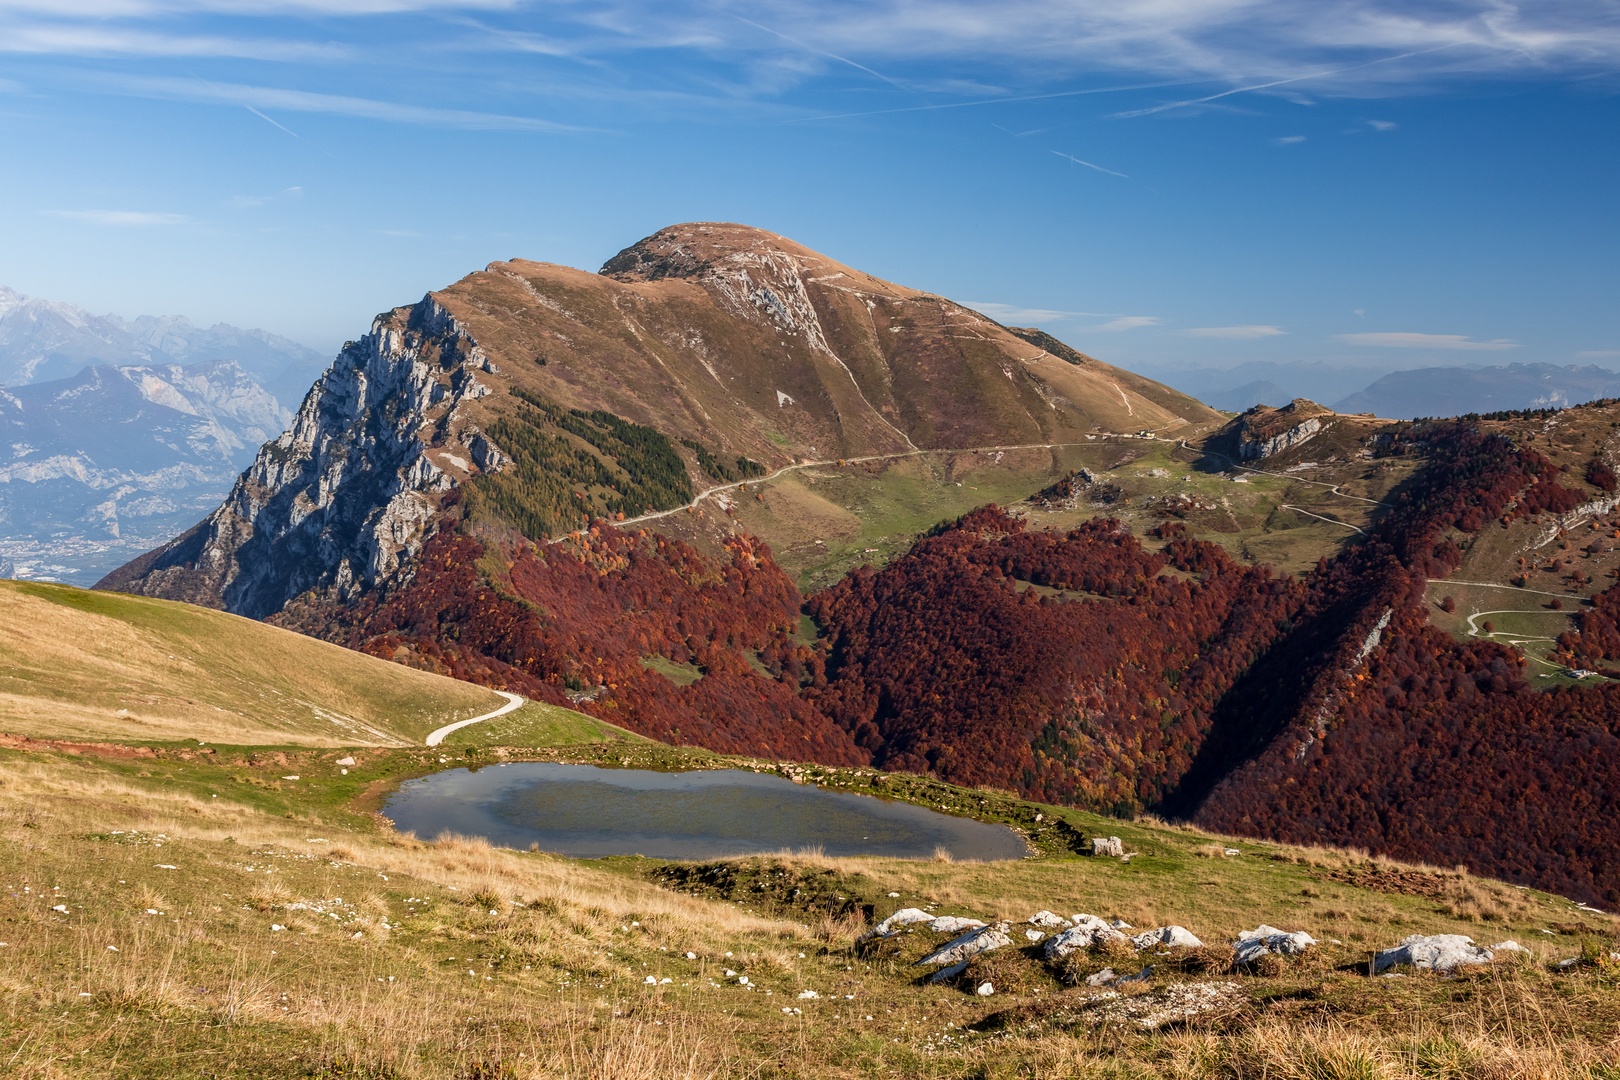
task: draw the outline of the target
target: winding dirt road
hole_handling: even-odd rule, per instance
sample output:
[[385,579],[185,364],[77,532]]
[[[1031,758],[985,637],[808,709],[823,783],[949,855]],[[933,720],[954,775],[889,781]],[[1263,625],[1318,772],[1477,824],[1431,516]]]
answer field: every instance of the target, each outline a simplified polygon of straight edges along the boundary
[[525,704],[525,699],[516,694],[498,690],[494,692],[508,699],[508,703],[495,711],[447,725],[432,732],[426,737],[425,744],[430,747],[440,745],[445,737],[462,728],[507,714]]

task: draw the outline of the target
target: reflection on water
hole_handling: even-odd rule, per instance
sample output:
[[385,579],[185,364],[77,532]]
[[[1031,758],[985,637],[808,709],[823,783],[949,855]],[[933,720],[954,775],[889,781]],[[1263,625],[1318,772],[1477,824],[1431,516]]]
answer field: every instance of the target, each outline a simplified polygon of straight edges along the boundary
[[817,847],[829,855],[878,855],[926,859],[943,847],[956,859],[1007,859],[1025,856],[1026,844],[1009,828],[946,815],[909,804],[795,784],[781,777],[736,770],[669,773],[549,763],[515,763],[503,766],[449,770],[405,783],[384,808],[398,828],[429,838],[444,832],[482,836],[501,846],[539,849],[580,857],[632,854],[666,858],[699,859]]

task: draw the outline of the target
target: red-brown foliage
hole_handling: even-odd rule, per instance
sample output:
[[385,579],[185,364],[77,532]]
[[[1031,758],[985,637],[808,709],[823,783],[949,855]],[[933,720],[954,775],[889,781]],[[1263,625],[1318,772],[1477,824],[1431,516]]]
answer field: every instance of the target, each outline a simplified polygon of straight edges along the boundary
[[[799,621],[800,596],[762,543],[743,537],[731,543],[728,562],[714,566],[685,544],[658,536],[621,532],[602,524],[577,540],[543,547],[523,542],[515,552],[501,556],[471,538],[445,528],[423,549],[410,585],[339,614],[338,638],[355,647],[391,658],[405,644],[455,676],[512,688],[555,703],[566,703],[566,690],[604,688],[599,697],[573,707],[654,738],[730,752],[861,765],[868,759],[844,733],[799,696],[800,685],[820,676],[820,656],[790,639]],[[643,666],[641,658],[656,655],[700,667],[704,676],[682,688]],[[499,584],[486,580],[476,564],[497,557],[507,572]]]

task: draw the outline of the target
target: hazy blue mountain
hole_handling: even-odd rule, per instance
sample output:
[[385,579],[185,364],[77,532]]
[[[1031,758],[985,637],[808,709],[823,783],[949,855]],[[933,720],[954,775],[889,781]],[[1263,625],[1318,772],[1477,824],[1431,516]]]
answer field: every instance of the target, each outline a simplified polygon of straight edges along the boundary
[[1285,406],[1294,400],[1294,395],[1272,381],[1263,379],[1250,382],[1228,390],[1210,392],[1200,396],[1205,403],[1216,409],[1232,412],[1242,412],[1257,404],[1279,407]]
[[1320,402],[1337,401],[1357,392],[1393,369],[1388,366],[1341,366],[1318,362],[1277,363],[1273,362],[1250,362],[1230,368],[1137,365],[1133,370],[1174,387],[1218,409],[1239,413],[1258,403],[1281,408],[1297,397]]
[[95,316],[74,305],[25,296],[0,285],[0,385],[13,387],[71,377],[87,366],[192,364],[229,358],[289,409],[295,408],[326,364],[326,359],[303,345],[264,331],[219,324],[203,329],[181,316],[143,316],[127,321],[116,316]]
[[19,577],[52,577],[86,585],[113,566],[179,532],[221,497],[263,443],[280,435],[292,414],[233,360],[208,360],[189,365],[88,366],[71,377],[0,389],[0,557],[16,562]]
[[1334,408],[1341,412],[1372,412],[1379,416],[1404,419],[1420,416],[1449,416],[1514,409],[1570,406],[1601,398],[1620,397],[1620,372],[1595,366],[1561,366],[1545,364],[1514,364],[1503,366],[1474,368],[1442,367],[1416,369],[1389,373],[1362,390],[1336,402]]

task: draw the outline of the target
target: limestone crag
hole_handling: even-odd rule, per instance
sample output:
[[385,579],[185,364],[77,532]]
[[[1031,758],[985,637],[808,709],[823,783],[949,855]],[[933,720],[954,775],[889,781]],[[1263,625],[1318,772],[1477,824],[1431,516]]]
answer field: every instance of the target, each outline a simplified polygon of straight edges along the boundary
[[1246,460],[1262,459],[1273,456],[1308,440],[1322,429],[1323,424],[1320,419],[1313,417],[1271,437],[1257,441],[1246,441],[1240,444],[1240,454]]
[[379,315],[367,336],[348,344],[306,396],[288,432],[264,445],[222,504],[192,530],[107,577],[97,586],[205,604],[255,618],[276,612],[291,598],[310,592],[344,601],[398,572],[419,549],[435,511],[435,496],[454,486],[473,464],[443,448],[448,441],[483,468],[498,467],[506,457],[456,412],[459,404],[491,393],[477,373],[495,370],[470,336],[431,295],[416,305]]

